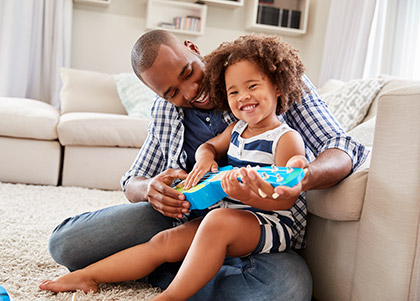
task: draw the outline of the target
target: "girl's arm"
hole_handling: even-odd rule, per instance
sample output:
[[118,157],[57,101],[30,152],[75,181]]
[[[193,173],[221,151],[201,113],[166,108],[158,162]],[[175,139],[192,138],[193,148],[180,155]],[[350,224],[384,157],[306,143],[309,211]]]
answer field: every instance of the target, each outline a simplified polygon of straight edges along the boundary
[[[283,199],[276,199],[272,197],[274,190],[271,184],[264,181],[255,181],[256,177],[260,177],[255,170],[243,168],[240,169],[242,183],[237,180],[237,176],[238,171],[232,171],[222,179],[222,186],[228,195],[244,203],[253,207],[265,210],[283,210],[290,209],[294,204],[298,197],[299,196]],[[287,161],[292,157],[296,155],[303,155],[304,157],[305,152],[303,140],[297,132],[292,131],[286,133],[280,138],[276,147],[275,158],[276,166],[286,166]],[[264,182],[260,187],[255,186],[257,182]],[[261,193],[254,193],[260,189]]]
[[227,127],[222,133],[204,143],[197,149],[195,154],[196,162],[192,170],[187,177],[185,181],[184,188],[186,190],[196,185],[199,181],[208,171],[217,172],[218,168],[216,161],[224,157],[227,152],[229,147],[232,130],[235,122]]

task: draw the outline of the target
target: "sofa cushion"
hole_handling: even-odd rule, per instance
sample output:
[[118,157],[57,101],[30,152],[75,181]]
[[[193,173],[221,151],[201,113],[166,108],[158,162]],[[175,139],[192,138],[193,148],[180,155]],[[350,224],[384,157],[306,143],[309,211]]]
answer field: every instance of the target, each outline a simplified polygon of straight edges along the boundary
[[6,97],[0,97],[0,135],[3,136],[19,138],[26,138],[42,140],[53,140],[57,139],[57,133],[56,128],[59,118],[58,110],[46,103],[41,101],[30,99]]
[[117,90],[115,81],[112,75],[99,72],[62,68],[61,71],[62,86],[60,94],[61,113],[78,112],[94,112],[120,114],[127,114],[120,100]]
[[142,145],[147,135],[147,127],[150,119],[130,117],[125,115],[98,113],[81,112],[79,113],[69,113],[61,115],[59,124],[57,128],[60,143],[65,146],[68,145],[91,146],[110,146],[131,147],[140,148]]
[[126,110],[129,116],[138,117],[151,117],[151,108],[156,95],[155,93],[142,82],[138,78],[134,73],[122,73],[114,75],[113,76],[115,80],[118,92],[121,102]]
[[367,160],[359,169],[337,185],[327,189],[323,189],[311,190],[307,192],[307,207],[309,212],[322,218],[338,221],[356,221],[360,219],[367,183],[370,160]]
[[326,103],[335,117],[336,117],[345,130],[348,131],[360,124],[365,117],[372,102],[379,91],[385,82],[385,80],[376,78],[372,79],[362,79],[352,80],[346,83],[338,89],[323,95],[322,98]]

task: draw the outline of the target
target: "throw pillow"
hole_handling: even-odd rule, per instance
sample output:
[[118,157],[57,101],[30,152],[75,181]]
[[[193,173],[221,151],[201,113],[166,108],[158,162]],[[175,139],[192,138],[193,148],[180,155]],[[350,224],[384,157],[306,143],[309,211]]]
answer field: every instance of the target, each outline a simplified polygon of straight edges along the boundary
[[115,78],[118,93],[122,103],[127,112],[129,116],[140,117],[146,117],[150,118],[152,116],[150,114],[152,105],[156,94],[151,90],[142,82],[140,81],[134,73],[123,73],[114,75],[114,80]]
[[376,121],[376,117],[372,118],[367,121],[362,123],[354,128],[348,132],[348,136],[349,135],[355,138],[364,145],[368,147],[372,147],[373,145],[375,127]]
[[352,129],[362,122],[367,113],[372,101],[385,83],[384,79],[374,78],[376,79],[362,79],[352,80],[348,82],[341,87],[334,91],[333,91],[320,96],[326,103],[332,113],[337,119],[346,131],[348,131]]

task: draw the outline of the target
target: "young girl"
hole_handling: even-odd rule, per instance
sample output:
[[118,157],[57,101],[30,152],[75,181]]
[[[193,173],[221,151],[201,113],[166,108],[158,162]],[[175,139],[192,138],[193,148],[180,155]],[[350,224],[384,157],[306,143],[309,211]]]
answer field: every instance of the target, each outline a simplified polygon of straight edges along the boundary
[[[303,66],[295,50],[275,36],[250,35],[239,38],[233,42],[225,43],[205,58],[207,74],[204,79],[211,97],[219,109],[230,109],[239,120],[228,127],[223,133],[200,146],[196,153],[196,164],[184,183],[186,188],[196,185],[206,172],[218,170],[216,161],[227,154],[229,164],[240,167],[241,181],[238,180],[238,170],[227,172],[220,183],[229,197],[212,206],[207,214],[171,229],[160,232],[148,242],[122,251],[80,270],[67,274],[55,280],[41,281],[40,289],[57,292],[70,290],[97,291],[99,283],[116,282],[139,279],[149,274],[163,263],[183,261],[178,273],[167,289],[153,300],[185,300],[192,296],[210,281],[220,268],[226,256],[245,256],[258,253],[280,252],[286,249],[297,234],[295,229],[292,207],[297,199],[277,201],[272,185],[268,184],[263,187],[253,187],[249,178],[257,175],[242,166],[271,165],[284,166],[293,155],[304,155],[304,145],[298,133],[279,121],[276,115],[286,111],[294,102],[299,100],[304,86],[302,82]],[[250,193],[259,190],[259,195]]]

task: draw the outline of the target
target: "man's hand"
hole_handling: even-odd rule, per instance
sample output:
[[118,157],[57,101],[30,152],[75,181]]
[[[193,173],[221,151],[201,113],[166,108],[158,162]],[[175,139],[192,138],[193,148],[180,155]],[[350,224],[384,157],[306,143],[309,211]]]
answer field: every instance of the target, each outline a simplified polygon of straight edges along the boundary
[[139,177],[131,179],[126,188],[126,195],[130,202],[148,201],[152,205],[154,209],[166,216],[176,218],[182,218],[184,213],[188,213],[190,205],[189,202],[185,201],[185,196],[180,192],[170,187],[175,179],[184,179],[187,177],[187,173],[182,170],[169,169],[150,179]]
[[170,186],[175,179],[185,179],[187,175],[186,171],[180,170],[168,169],[150,180],[147,186],[147,199],[154,209],[166,216],[176,218],[182,218],[184,213],[188,213],[190,205],[189,202],[185,201],[185,196],[180,192],[171,187]]

